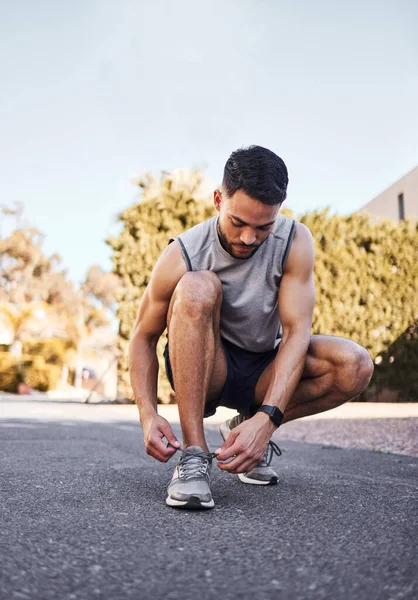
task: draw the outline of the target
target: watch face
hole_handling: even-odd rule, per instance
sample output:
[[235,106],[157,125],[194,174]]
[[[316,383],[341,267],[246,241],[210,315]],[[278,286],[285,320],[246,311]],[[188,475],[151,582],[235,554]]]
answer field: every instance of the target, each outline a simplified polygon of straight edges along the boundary
[[283,419],[283,414],[281,410],[277,407],[264,405],[262,408],[263,408],[263,412],[266,412],[269,416],[273,423],[278,427],[279,427]]

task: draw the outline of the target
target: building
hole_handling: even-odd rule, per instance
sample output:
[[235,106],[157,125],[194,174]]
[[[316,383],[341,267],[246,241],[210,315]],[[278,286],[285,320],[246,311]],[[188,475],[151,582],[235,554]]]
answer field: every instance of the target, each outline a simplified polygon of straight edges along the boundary
[[371,216],[371,222],[376,223],[379,219],[384,218],[392,219],[398,221],[408,218],[418,222],[418,166],[412,170],[393,184],[356,212],[367,213]]

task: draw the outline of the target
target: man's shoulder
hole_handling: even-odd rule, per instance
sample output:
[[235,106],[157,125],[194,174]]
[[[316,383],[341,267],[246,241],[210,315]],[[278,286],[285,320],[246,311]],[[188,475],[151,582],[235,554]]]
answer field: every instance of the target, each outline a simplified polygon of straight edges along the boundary
[[314,245],[312,233],[306,225],[295,220],[295,231],[293,240],[286,265],[286,271],[295,269],[306,268],[309,264],[313,266],[314,254]]
[[176,236],[170,238],[170,242],[177,238],[184,239],[192,239],[195,237],[199,237],[202,233],[206,231],[210,231],[211,226],[216,216],[214,216],[191,227],[186,229]]
[[[192,271],[192,259],[210,245],[214,243],[213,228],[213,222],[216,217],[212,217],[212,218],[197,224],[190,228],[185,230],[178,235],[170,238],[168,242],[168,247],[175,246],[177,250],[175,256],[180,257],[182,262],[186,263],[187,270]],[[173,244],[174,240],[178,242]]]
[[286,239],[290,235],[294,232],[291,231],[294,229],[296,222],[293,218],[286,215],[282,213],[278,213],[271,235],[276,238]]
[[298,240],[311,240],[313,239],[312,234],[308,227],[305,224],[295,220],[295,228],[296,226],[295,234],[295,238],[298,237]]

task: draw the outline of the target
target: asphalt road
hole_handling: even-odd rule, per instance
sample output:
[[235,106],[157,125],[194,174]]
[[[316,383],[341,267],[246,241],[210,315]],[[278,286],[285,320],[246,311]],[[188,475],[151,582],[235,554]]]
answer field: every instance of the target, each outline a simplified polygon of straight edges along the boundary
[[[274,462],[282,477],[277,487],[245,486],[234,476],[214,468],[212,488],[216,505],[212,511],[192,512],[170,509],[164,504],[166,487],[174,467],[174,459],[164,466],[145,455],[140,426],[134,423],[48,420],[44,415],[42,419],[8,418],[0,420],[1,486],[0,598],[5,599],[182,599],[278,599],[418,599],[418,458],[292,442],[276,439],[284,454]],[[212,450],[219,446],[220,437],[214,425],[209,427],[208,440]]]

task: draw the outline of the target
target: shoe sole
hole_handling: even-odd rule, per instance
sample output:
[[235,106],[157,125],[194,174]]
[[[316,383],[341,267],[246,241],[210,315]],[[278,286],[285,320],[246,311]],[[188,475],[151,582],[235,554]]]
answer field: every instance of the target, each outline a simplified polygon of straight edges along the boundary
[[168,496],[166,499],[166,503],[168,506],[178,508],[193,509],[197,510],[202,509],[209,509],[214,507],[214,500],[212,499],[206,502],[202,501],[198,496],[191,496],[187,501],[182,501],[176,500]]
[[268,481],[264,481],[252,479],[247,477],[245,473],[239,473],[238,476],[241,482],[246,483],[244,484],[259,485],[275,485],[279,482],[279,478],[272,478]]
[[[242,483],[253,485],[275,485],[279,482],[279,478],[272,478],[268,481],[262,481],[253,479],[246,477],[246,473],[238,473],[238,477]],[[231,430],[227,425],[228,421],[222,423],[219,428],[220,434],[225,442]]]

